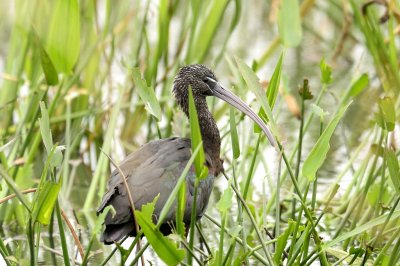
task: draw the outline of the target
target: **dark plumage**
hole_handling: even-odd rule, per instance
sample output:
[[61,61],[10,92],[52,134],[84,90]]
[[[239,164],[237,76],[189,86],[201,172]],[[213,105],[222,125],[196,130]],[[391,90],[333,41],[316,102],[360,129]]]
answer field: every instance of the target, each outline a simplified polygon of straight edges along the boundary
[[[220,157],[220,147],[221,143],[218,129],[214,119],[207,107],[206,96],[215,96],[227,102],[247,114],[263,129],[266,134],[270,134],[266,126],[248,106],[230,92],[220,86],[213,72],[203,65],[195,64],[181,68],[174,81],[173,92],[177,102],[184,113],[188,116],[188,87],[192,88],[195,104],[197,109],[204,150],[206,157],[206,165],[209,169],[209,174],[207,178],[201,181],[198,190],[196,209],[197,219],[201,218],[207,206],[215,177],[223,170],[222,161]],[[160,195],[154,211],[154,222],[157,222],[157,218],[183,170],[191,156],[191,144],[190,139],[177,137],[153,141],[146,144],[123,160],[120,167],[126,177],[136,210],[141,209],[142,205],[152,201],[158,194]],[[106,227],[101,239],[106,244],[111,244],[118,241],[127,235],[136,235],[135,227],[126,189],[119,172],[115,170],[112,174],[108,183],[108,189],[97,212],[102,212],[106,206],[112,205],[116,212],[114,216],[109,213],[104,221]],[[186,206],[184,216],[184,224],[190,224],[190,219],[193,199],[195,175],[193,166],[186,178]],[[171,231],[170,224],[175,224],[175,208],[171,208],[160,231],[168,235]]]

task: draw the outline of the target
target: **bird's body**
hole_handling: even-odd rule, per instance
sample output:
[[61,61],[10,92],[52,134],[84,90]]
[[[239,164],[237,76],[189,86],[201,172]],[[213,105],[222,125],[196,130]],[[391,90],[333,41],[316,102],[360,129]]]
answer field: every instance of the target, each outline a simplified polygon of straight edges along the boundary
[[[245,113],[259,125],[269,138],[271,143],[272,136],[264,123],[249,107],[233,94],[219,85],[213,72],[205,66],[196,64],[187,66],[181,68],[174,81],[173,92],[177,102],[184,113],[189,117],[188,98],[189,88],[192,88],[193,96],[197,112],[205,157],[205,164],[208,168],[208,177],[201,181],[199,185],[195,209],[197,219],[201,218],[207,206],[215,178],[223,169],[220,153],[221,140],[216,123],[208,108],[206,100],[206,96],[215,96],[225,101]],[[169,197],[191,156],[191,143],[189,139],[183,138],[169,138],[150,142],[144,145],[138,150],[130,155],[120,164],[120,168],[124,174],[131,194],[135,209],[140,209],[145,204],[151,202],[159,194],[153,216],[156,223],[164,205]],[[107,244],[115,243],[127,235],[136,235],[134,220],[125,185],[119,172],[115,169],[110,178],[107,189],[97,213],[104,211],[105,206],[112,205],[116,212],[113,217],[109,212],[105,220],[105,230],[102,236],[102,241]],[[194,184],[196,176],[193,165],[186,177],[186,203],[183,220],[186,225],[190,224],[192,206],[194,194]],[[165,234],[169,234],[175,221],[175,207],[172,206],[160,229]]]
[[[157,223],[157,217],[175,186],[183,170],[191,156],[191,144],[190,139],[184,138],[169,138],[149,142],[135,152],[131,154],[121,163],[119,167],[126,177],[127,181],[136,209],[141,209],[141,206],[152,201],[158,194],[159,197],[156,203],[154,213],[154,222]],[[100,212],[108,205],[112,205],[116,212],[115,216],[108,215],[105,220],[106,228],[102,237],[102,241],[109,244],[119,240],[126,235],[136,235],[135,226],[125,186],[117,169],[112,174],[108,184],[108,190],[104,196],[103,201],[98,210]],[[216,172],[210,171],[208,177],[200,182],[198,188],[198,192],[196,210],[198,218],[202,216],[206,208],[213,185]],[[186,225],[190,224],[191,211],[194,193],[194,182],[196,177],[193,166],[186,177],[186,203],[183,221]],[[171,232],[170,224],[175,222],[175,208],[171,208],[165,219],[165,223],[161,226],[161,230],[165,235]]]

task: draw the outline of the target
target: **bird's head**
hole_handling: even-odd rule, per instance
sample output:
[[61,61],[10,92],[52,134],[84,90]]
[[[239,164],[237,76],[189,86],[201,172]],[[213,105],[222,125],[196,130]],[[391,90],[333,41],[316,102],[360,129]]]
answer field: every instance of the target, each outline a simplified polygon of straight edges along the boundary
[[173,92],[178,103],[185,113],[188,114],[188,103],[189,87],[192,87],[193,97],[197,108],[199,103],[202,104],[206,104],[205,100],[206,96],[214,96],[228,103],[248,116],[259,125],[267,136],[271,144],[277,148],[275,139],[264,122],[260,118],[252,109],[239,98],[231,92],[220,85],[212,70],[203,65],[199,64],[193,64],[181,68],[174,81]]
[[195,64],[182,67],[175,78],[173,88],[173,92],[178,103],[183,109],[188,102],[189,88],[192,88],[193,96],[195,101],[204,100],[206,96],[213,96],[212,88],[217,84],[217,80],[214,73],[210,69],[203,65],[199,64]]

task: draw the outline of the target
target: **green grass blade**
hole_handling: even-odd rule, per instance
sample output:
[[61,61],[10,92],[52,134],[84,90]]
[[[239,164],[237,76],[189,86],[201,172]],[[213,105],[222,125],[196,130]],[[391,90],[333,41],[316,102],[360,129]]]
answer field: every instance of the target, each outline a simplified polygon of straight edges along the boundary
[[[330,247],[332,247],[345,240],[354,236],[359,235],[364,232],[371,229],[376,226],[385,223],[390,213],[385,214],[371,220],[365,224],[359,225],[354,229],[349,232],[342,234],[336,238],[330,241],[323,244],[323,249],[325,250]],[[400,217],[400,210],[397,210],[392,213],[391,218],[393,220],[395,220]]]
[[283,44],[287,47],[294,47],[299,45],[302,39],[302,28],[300,15],[299,0],[282,0],[279,12],[278,25],[279,31]]
[[29,203],[24,197],[17,186],[14,181],[8,174],[4,169],[2,165],[0,165],[0,175],[5,181],[10,190],[14,192],[19,200],[28,211],[29,212],[31,212],[30,204]]
[[351,102],[349,102],[346,106],[342,107],[329,123],[323,132],[305,160],[302,169],[302,176],[306,177],[310,182],[315,180],[315,176],[317,171],[322,165],[330,148],[330,144],[329,143],[332,136],[338,124],[345,113],[348,107],[350,106]]
[[[281,53],[274,71],[269,83],[268,86],[266,94],[267,95],[268,103],[271,109],[273,109],[276,101],[279,90],[282,70],[283,53]],[[258,115],[266,121],[268,121],[268,118],[263,108],[261,108]],[[257,125],[254,126],[256,132],[261,132],[261,128]]]
[[50,152],[53,146],[53,141],[51,131],[50,129],[49,116],[47,109],[45,106],[44,102],[40,102],[40,106],[42,117],[41,115],[41,119],[39,119],[41,134],[45,148],[46,148],[47,152]]
[[158,33],[158,37],[156,49],[152,60],[150,67],[146,73],[146,79],[149,83],[153,81],[157,77],[158,67],[163,54],[167,57],[168,55],[169,28],[170,17],[169,1],[167,0],[159,1]]
[[65,266],[69,266],[70,264],[70,260],[66,238],[63,224],[63,220],[62,220],[60,207],[58,202],[56,202],[56,211],[57,219],[60,235],[60,239],[62,250],[64,264]]
[[57,0],[54,7],[54,12],[50,21],[50,29],[49,34],[46,40],[46,49],[58,72],[70,73],[72,69],[77,61],[80,50],[80,13],[78,0]]
[[[284,232],[284,233],[279,236],[277,240],[277,245],[275,253],[273,257],[273,259],[276,264],[276,265],[280,265],[282,263],[281,259],[287,243],[289,236],[293,233],[296,223],[295,221],[291,220],[289,220],[288,223],[289,223],[288,227]],[[293,238],[295,238],[294,235]]]
[[351,97],[357,97],[360,93],[366,89],[369,84],[369,79],[368,75],[364,73],[355,81],[352,84],[349,91],[348,92],[342,101],[345,102]]
[[[192,150],[195,150],[196,147],[200,145],[202,146],[202,138],[199,124],[197,112],[194,101],[193,96],[192,90],[193,89],[189,88],[189,116],[191,132],[191,140]],[[205,157],[203,147],[201,149],[196,157],[194,162],[195,166],[196,174],[197,178],[203,179],[208,176],[208,169],[205,165]]]
[[58,74],[49,56],[45,50],[40,40],[38,35],[34,29],[32,31],[35,37],[36,43],[39,49],[40,53],[40,60],[44,75],[48,85],[57,85],[59,81],[58,78]]
[[240,149],[238,137],[237,128],[236,129],[237,125],[235,119],[234,108],[232,107],[230,107],[230,121],[229,119],[230,124],[231,142],[232,144],[233,158],[236,159],[240,156]]
[[399,162],[395,153],[395,152],[390,149],[386,149],[385,152],[386,162],[392,182],[397,193],[400,193],[400,169]]
[[51,166],[55,167],[61,164],[63,157],[61,151],[62,147],[57,147],[53,148],[53,141],[52,134],[50,128],[49,114],[45,106],[44,102],[40,102],[40,107],[42,115],[42,116],[39,120],[40,130],[43,141],[44,144],[48,154],[50,154],[53,149],[54,148],[54,154],[52,155],[51,162]]
[[282,52],[275,67],[275,69],[268,85],[267,92],[267,96],[269,105],[271,109],[274,107],[277,97],[279,91],[281,76],[282,70],[283,54]]
[[177,233],[183,237],[185,234],[185,225],[183,221],[184,217],[185,208],[186,204],[186,184],[184,183],[182,183],[179,190],[177,200],[176,220],[176,229]]

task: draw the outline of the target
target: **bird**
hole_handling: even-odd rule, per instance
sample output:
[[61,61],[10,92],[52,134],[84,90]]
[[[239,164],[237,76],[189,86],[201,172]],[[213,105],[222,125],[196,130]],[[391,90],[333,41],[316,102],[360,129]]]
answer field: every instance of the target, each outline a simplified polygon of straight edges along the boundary
[[[140,209],[143,205],[153,201],[155,197],[159,195],[154,211],[153,219],[156,224],[162,209],[190,158],[192,154],[190,139],[181,137],[173,137],[151,141],[142,146],[136,151],[127,156],[120,164],[119,169],[113,170],[107,185],[107,190],[97,211],[97,215],[110,205],[116,210],[113,216],[109,211],[104,221],[105,229],[99,240],[105,244],[112,244],[118,242],[126,236],[137,236],[133,214],[125,185],[120,172],[125,176],[135,209]],[[220,157],[221,139],[216,122],[208,108],[206,97],[214,96],[226,102],[244,113],[257,123],[273,144],[274,138],[266,124],[245,103],[219,83],[213,71],[205,65],[199,64],[193,64],[181,67],[174,80],[172,92],[179,107],[189,119],[189,88],[192,89],[193,97],[198,116],[199,125],[202,138],[205,157],[205,165],[208,169],[208,176],[199,182],[197,191],[196,212],[196,220],[200,219],[206,210],[215,179],[223,170],[223,161]],[[196,173],[193,165],[185,178],[186,188],[186,202],[183,221],[187,229],[190,224]],[[165,235],[171,234],[175,221],[175,208],[172,207],[159,230]]]

